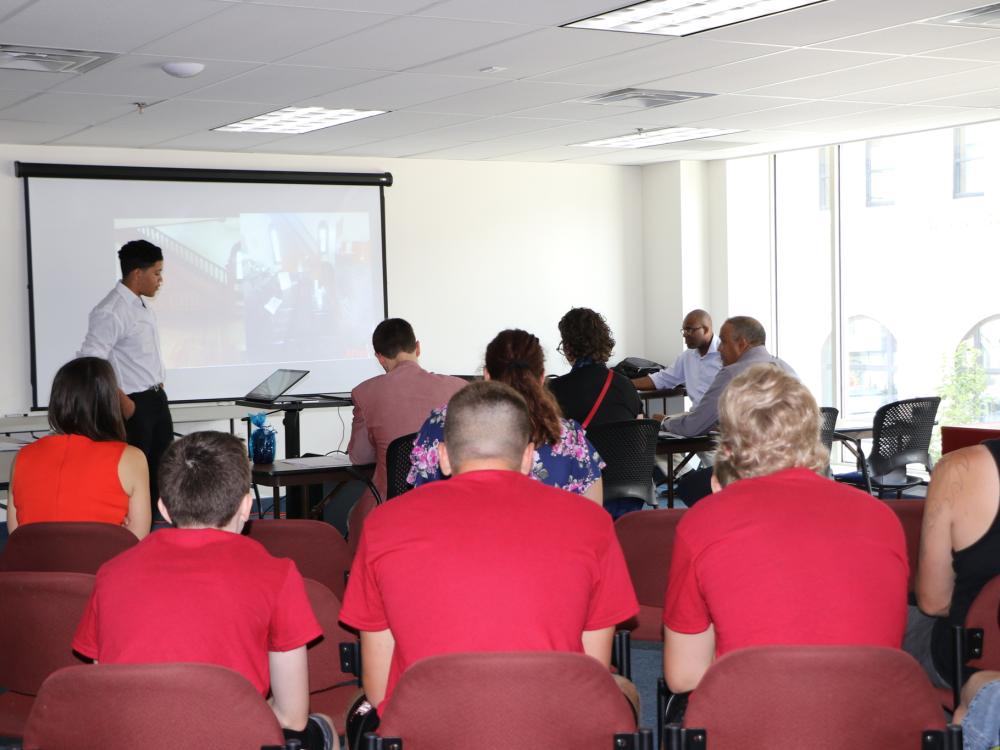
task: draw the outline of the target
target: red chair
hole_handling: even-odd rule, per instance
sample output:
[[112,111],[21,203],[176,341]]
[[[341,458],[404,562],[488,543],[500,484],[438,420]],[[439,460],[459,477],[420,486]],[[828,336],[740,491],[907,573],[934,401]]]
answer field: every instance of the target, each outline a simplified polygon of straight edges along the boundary
[[339,646],[341,642],[356,642],[357,635],[342,628],[339,623],[340,602],[327,587],[317,581],[306,578],[304,583],[313,611],[323,630],[324,637],[307,649],[309,672],[310,712],[326,714],[332,718],[340,732],[344,731],[346,724],[346,714],[353,701],[361,692],[358,682],[355,678],[346,676],[341,669]]
[[11,535],[0,558],[0,571],[57,571],[95,574],[103,563],[135,545],[138,541],[134,534],[123,527],[99,522],[44,522],[18,526]]
[[345,575],[351,564],[352,554],[340,533],[331,525],[318,520],[285,519],[272,521],[260,520],[249,523],[246,535],[260,543],[273,555],[292,559],[303,577],[313,579],[327,586],[339,599],[343,598],[346,582]]
[[256,750],[266,745],[283,747],[285,738],[271,708],[251,684],[235,671],[209,664],[167,664],[139,665],[103,664],[65,668],[46,679],[24,730],[24,750],[171,750],[182,748],[211,748],[215,750]]
[[963,627],[955,626],[954,636],[956,652],[962,654],[962,660],[956,663],[956,669],[951,678],[954,687],[953,698],[957,702],[960,697],[960,691],[966,677],[966,667],[971,667],[981,670],[1000,670],[1000,575],[990,580],[980,591],[971,605],[966,615]]
[[913,748],[961,748],[960,730],[947,728],[938,697],[918,663],[902,650],[867,646],[765,646],[730,652],[713,664],[690,697],[683,729],[673,724],[668,731],[668,748],[709,747],[713,750],[745,750],[752,747],[773,750],[879,750]]
[[638,618],[623,624],[621,627],[632,628],[631,637],[636,640],[663,642],[662,615],[676,526],[685,511],[681,509],[665,509],[626,514],[615,522],[615,528],[640,606]]
[[8,690],[0,695],[0,736],[22,737],[26,720],[42,684],[49,675],[60,668],[81,664],[72,652],[71,641],[93,589],[94,575],[78,573],[25,572],[0,573],[0,596],[4,609],[0,622],[0,684]]
[[924,500],[916,500],[898,499],[883,501],[898,517],[903,527],[906,543],[909,570],[908,591],[913,593],[918,562],[922,521],[925,504]]
[[635,719],[629,704],[607,669],[589,656],[574,653],[520,652],[514,653],[450,654],[426,658],[411,666],[400,679],[382,717],[378,733],[382,747],[402,747],[406,750],[510,750],[514,748],[544,748],[548,750],[613,750],[618,734],[632,738],[636,732]]

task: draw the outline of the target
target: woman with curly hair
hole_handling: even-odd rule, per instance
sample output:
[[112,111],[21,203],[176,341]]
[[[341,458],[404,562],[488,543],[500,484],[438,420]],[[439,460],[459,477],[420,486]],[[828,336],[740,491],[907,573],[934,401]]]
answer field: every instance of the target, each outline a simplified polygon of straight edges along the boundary
[[642,405],[635,387],[626,377],[609,369],[606,364],[616,343],[603,316],[588,308],[573,308],[563,316],[558,325],[561,336],[560,350],[572,367],[569,373],[551,380],[549,386],[565,415],[581,423],[583,427],[633,419],[642,414]]
[[[486,348],[484,378],[497,380],[511,386],[523,396],[528,404],[532,422],[531,440],[535,447],[534,460],[530,475],[545,484],[584,495],[600,504],[603,498],[601,472],[605,464],[586,438],[584,430],[576,422],[562,418],[558,404],[545,387],[544,353],[537,337],[525,331],[508,329],[500,332]],[[437,445],[443,440],[446,406],[432,411],[415,440],[411,456],[411,470],[407,481],[416,486],[443,478],[438,463]]]

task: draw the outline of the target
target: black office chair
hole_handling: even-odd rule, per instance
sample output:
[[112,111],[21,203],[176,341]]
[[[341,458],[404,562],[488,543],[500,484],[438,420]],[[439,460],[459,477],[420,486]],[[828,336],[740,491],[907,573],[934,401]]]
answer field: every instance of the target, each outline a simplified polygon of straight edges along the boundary
[[940,401],[940,397],[924,397],[901,400],[879,407],[874,416],[871,455],[866,458],[861,448],[861,441],[838,437],[846,440],[858,457],[859,471],[835,476],[836,480],[855,484],[878,494],[881,499],[886,491],[896,492],[896,499],[901,498],[903,490],[926,483],[924,479],[906,474],[907,464],[921,464],[930,472],[934,466],[929,451],[931,435]]
[[[839,414],[839,410],[834,407],[820,407],[821,421],[820,440],[829,453],[832,451],[832,446],[834,438],[836,423]],[[830,476],[830,464],[828,459],[827,470],[827,475]]]
[[418,433],[411,433],[395,439],[387,446],[386,457],[387,479],[387,501],[412,489],[412,485],[406,481],[411,467],[410,456],[414,441]]
[[602,473],[603,481],[603,493],[605,500],[630,500],[639,501],[639,508],[644,504],[656,505],[653,481],[653,472],[659,423],[655,420],[638,419],[604,424],[588,428],[587,437],[607,464]]

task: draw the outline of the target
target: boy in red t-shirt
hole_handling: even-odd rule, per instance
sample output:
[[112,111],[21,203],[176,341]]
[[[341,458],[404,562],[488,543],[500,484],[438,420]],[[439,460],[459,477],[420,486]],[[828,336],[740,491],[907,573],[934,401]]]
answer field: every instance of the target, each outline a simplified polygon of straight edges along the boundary
[[272,557],[259,543],[240,534],[251,508],[250,470],[244,443],[227,433],[197,432],[175,441],[161,457],[158,509],[174,528],[158,531],[102,566],[97,574],[94,591],[72,643],[75,651],[102,663],[145,663],[202,662],[228,667],[247,678],[269,702],[288,739],[299,739],[307,750],[328,750],[338,745],[328,716],[308,713],[309,701],[306,644],[323,634],[309,603],[301,575],[291,560]]

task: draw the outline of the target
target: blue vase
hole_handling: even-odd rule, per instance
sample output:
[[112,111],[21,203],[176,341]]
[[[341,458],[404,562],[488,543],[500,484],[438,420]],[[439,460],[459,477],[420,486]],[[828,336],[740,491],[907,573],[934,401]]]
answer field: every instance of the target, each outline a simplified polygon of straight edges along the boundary
[[272,431],[259,428],[253,432],[251,439],[251,456],[254,464],[269,464],[274,463],[276,447],[276,433]]

